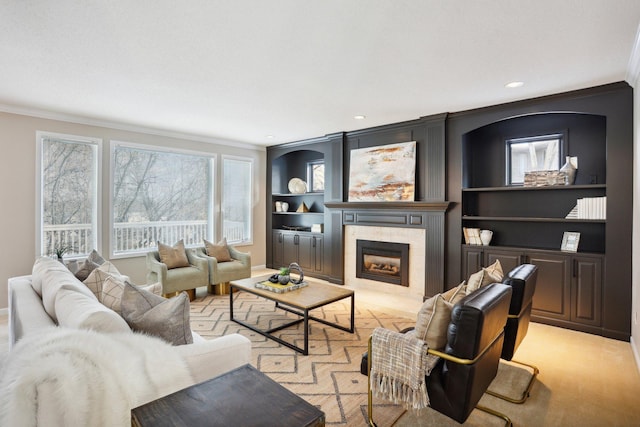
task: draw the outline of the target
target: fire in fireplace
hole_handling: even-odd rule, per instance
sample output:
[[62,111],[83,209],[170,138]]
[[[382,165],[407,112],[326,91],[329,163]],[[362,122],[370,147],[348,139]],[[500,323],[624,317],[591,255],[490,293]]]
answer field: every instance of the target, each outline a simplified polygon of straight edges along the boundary
[[409,244],[387,242],[364,240],[357,239],[356,242],[356,277],[389,283],[409,287],[409,268],[408,264],[409,256]]

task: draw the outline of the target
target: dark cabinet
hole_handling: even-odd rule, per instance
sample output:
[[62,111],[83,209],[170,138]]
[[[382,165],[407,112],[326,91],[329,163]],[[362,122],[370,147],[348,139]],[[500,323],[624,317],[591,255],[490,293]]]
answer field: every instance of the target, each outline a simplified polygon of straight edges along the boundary
[[462,246],[464,278],[486,266],[490,265],[499,260],[506,274],[521,263],[529,263],[538,266],[538,274],[535,295],[534,293],[532,315],[534,320],[561,326],[573,326],[577,329],[591,331],[582,327],[602,327],[602,300],[604,255],[596,254],[567,253],[558,251],[539,250],[522,248],[510,248],[486,246],[473,246],[466,245]]
[[323,238],[322,234],[274,230],[272,240],[272,260],[274,268],[286,266],[293,262],[298,263],[305,273],[318,273],[323,271]]

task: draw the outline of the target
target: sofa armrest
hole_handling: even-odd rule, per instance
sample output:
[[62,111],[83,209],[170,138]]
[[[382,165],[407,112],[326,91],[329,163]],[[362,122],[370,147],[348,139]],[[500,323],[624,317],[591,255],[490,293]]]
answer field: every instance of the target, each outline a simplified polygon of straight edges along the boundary
[[41,299],[31,285],[31,275],[8,278],[8,324],[9,348],[11,349],[17,341],[27,334],[39,331],[47,327],[55,326],[56,324],[52,318],[46,313]]
[[228,247],[231,257],[232,258],[239,261],[246,267],[251,267],[251,257],[250,253],[247,253],[241,252],[235,248],[230,246]]
[[153,252],[149,252],[146,259],[147,263],[147,266],[149,273],[155,273],[158,282],[162,283],[166,283],[168,269],[166,265],[158,260],[156,258]]
[[220,375],[243,365],[251,363],[251,341],[242,335],[234,333],[211,340],[175,347],[176,351],[184,358],[196,383],[202,382]]
[[186,254],[190,264],[202,271],[208,271],[209,267],[208,266],[207,260],[203,259],[199,254],[197,254],[195,249],[187,249]]

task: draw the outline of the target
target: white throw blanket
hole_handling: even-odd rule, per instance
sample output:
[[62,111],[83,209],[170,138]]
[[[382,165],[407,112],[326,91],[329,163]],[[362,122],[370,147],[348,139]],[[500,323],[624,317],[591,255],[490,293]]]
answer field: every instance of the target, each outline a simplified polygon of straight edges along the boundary
[[377,328],[373,331],[371,358],[370,387],[374,396],[389,400],[396,404],[401,403],[408,408],[420,409],[428,406],[430,402],[426,386],[425,376],[428,376],[439,359],[438,357],[427,354],[427,344],[423,341],[416,338],[411,334],[403,334],[382,328]]
[[0,373],[0,426],[131,426],[130,410],[138,406],[191,385],[193,380],[184,360],[173,351],[172,346],[157,338],[134,333],[108,334],[90,331],[52,327],[21,339],[8,355]]

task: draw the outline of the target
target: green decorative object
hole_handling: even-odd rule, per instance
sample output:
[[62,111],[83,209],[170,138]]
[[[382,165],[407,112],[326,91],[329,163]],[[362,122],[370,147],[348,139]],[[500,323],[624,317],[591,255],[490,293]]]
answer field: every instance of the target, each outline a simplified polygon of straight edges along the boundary
[[285,285],[289,283],[290,279],[290,269],[287,267],[282,267],[279,272],[278,278],[278,282],[281,284]]

